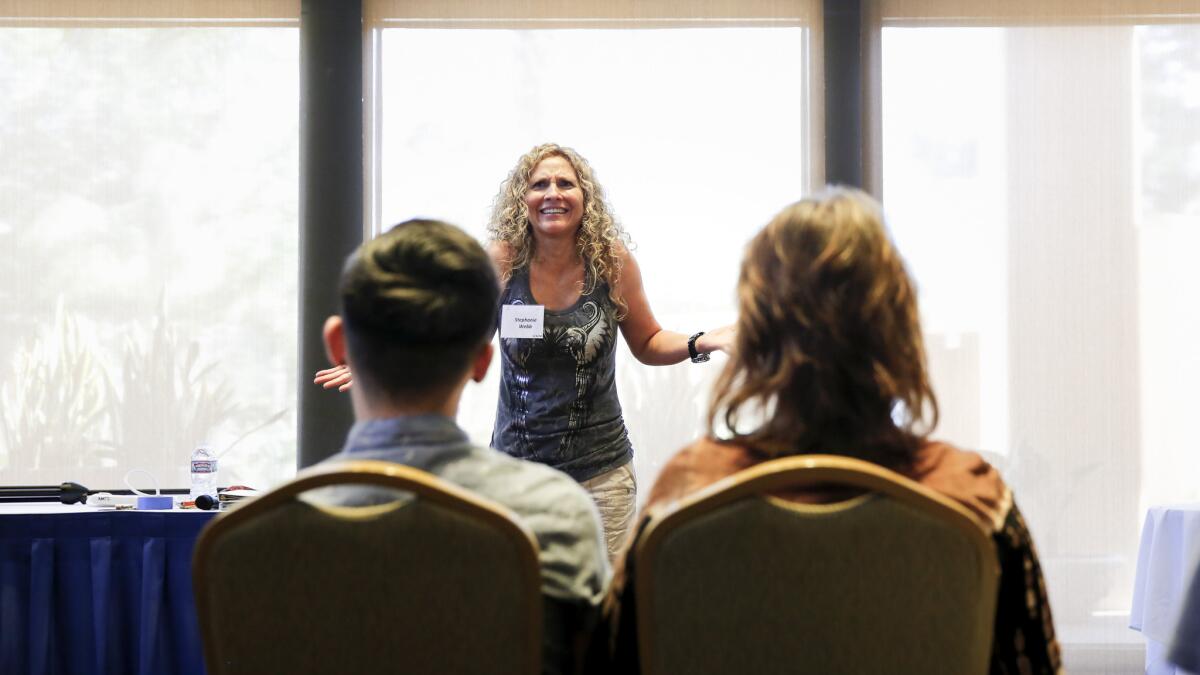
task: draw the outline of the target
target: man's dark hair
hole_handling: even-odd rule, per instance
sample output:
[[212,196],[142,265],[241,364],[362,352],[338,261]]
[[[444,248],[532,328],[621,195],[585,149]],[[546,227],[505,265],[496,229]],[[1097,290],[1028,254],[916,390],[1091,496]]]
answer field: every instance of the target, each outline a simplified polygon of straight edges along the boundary
[[440,221],[416,219],[401,223],[375,239],[363,244],[346,262],[340,282],[341,309],[348,350],[353,359],[355,386],[365,385],[367,391],[403,401],[450,386],[463,374],[476,350],[492,338],[495,327],[499,287],[492,261],[477,241],[457,227]]

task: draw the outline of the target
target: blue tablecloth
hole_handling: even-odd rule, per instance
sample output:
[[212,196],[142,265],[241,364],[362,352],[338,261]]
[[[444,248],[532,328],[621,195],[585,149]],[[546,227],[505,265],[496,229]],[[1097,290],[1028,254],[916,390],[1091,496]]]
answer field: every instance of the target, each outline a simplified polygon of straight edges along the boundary
[[52,504],[20,514],[9,504],[0,511],[0,673],[153,675],[203,673],[203,655],[191,586],[191,558],[196,536],[215,513],[186,511],[161,512],[103,511]]

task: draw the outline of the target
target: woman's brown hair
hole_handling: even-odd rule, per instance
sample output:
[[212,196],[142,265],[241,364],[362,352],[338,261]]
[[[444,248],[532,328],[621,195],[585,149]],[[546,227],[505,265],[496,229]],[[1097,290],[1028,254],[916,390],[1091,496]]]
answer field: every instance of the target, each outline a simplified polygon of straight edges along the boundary
[[[880,208],[872,198],[856,189],[834,188],[785,208],[749,243],[739,276],[736,348],[717,382],[708,418],[715,436],[721,422],[737,441],[772,456],[826,452],[856,457],[902,471],[910,467],[917,448],[937,423],[937,402],[929,382],[914,285],[901,258],[884,229]],[[747,432],[738,427],[750,415],[763,419]]]

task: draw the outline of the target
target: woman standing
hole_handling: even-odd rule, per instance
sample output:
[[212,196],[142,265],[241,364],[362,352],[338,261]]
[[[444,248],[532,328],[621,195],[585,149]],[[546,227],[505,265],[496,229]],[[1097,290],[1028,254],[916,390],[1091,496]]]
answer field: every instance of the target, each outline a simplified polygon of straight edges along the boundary
[[[615,387],[615,347],[618,328],[635,358],[648,365],[670,365],[689,359],[702,363],[712,351],[728,351],[733,338],[733,326],[688,335],[664,330],[654,317],[644,291],[639,266],[626,245],[628,238],[614,218],[589,164],[571,148],[543,143],[522,156],[501,186],[488,227],[489,250],[503,283],[499,320],[502,372],[498,407],[491,445],[512,456],[547,464],[575,478],[591,493],[599,509],[611,558],[620,550],[635,514],[636,484],[632,466],[633,452]],[[341,366],[317,372],[315,382],[327,388],[351,386],[351,372]]]
[[[501,186],[489,225],[490,251],[502,279],[500,340],[502,361],[500,394],[492,441],[494,447],[516,457],[544,463],[570,474],[592,493],[601,513],[611,556],[621,547],[635,512],[636,487],[631,462],[633,453],[615,387],[615,346],[618,327],[634,357],[647,365],[669,365],[688,359],[705,361],[709,352],[728,349],[732,335],[731,326],[690,336],[664,330],[654,317],[643,288],[640,270],[626,244],[628,237],[613,218],[602,189],[585,159],[569,148],[544,143],[524,154]],[[515,320],[541,316],[539,336],[521,330]]]

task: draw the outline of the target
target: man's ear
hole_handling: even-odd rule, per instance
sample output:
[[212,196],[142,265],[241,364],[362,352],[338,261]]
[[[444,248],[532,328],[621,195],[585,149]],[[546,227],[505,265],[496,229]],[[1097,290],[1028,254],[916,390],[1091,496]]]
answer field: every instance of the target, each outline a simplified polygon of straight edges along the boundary
[[480,350],[474,358],[472,366],[471,379],[476,382],[482,382],[486,375],[494,354],[494,348],[492,343],[488,341]]
[[323,339],[327,357],[332,365],[336,366],[345,365],[347,361],[346,354],[344,325],[340,316],[332,315],[325,322],[323,330]]

